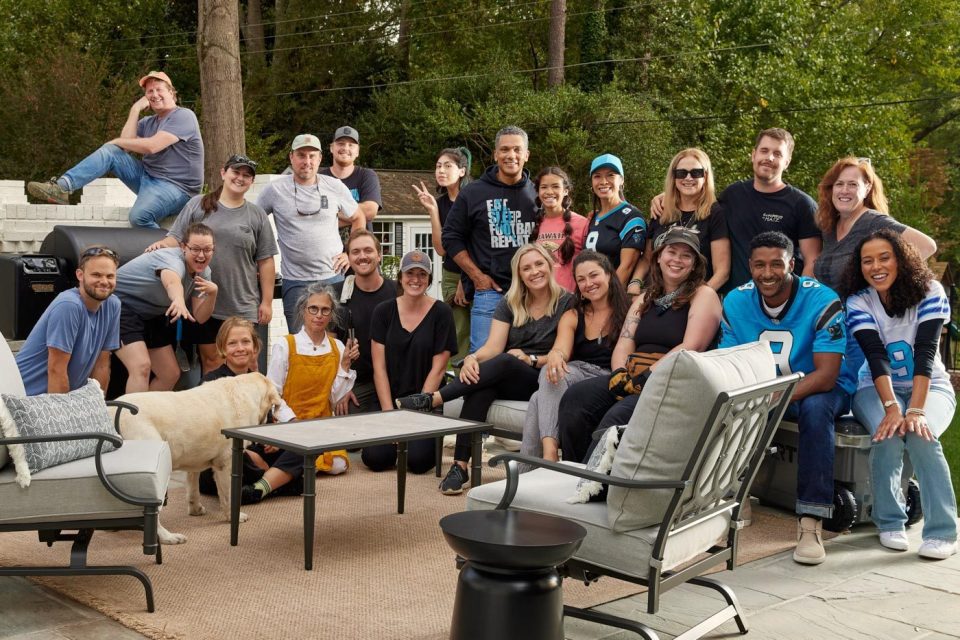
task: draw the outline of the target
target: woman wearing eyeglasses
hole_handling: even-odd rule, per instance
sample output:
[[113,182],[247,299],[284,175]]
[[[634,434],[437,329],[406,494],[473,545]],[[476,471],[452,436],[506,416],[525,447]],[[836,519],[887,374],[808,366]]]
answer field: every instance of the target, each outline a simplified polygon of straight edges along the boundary
[[671,227],[681,226],[695,231],[699,237],[702,254],[706,262],[706,284],[717,291],[727,282],[730,273],[731,251],[724,211],[717,203],[712,167],[708,154],[697,148],[687,148],[676,154],[669,165],[665,178],[662,203],[663,214],[650,220],[645,252],[634,272],[632,282],[642,285],[650,269],[652,248],[656,239]]
[[263,209],[245,198],[255,179],[257,163],[243,155],[232,155],[220,170],[222,185],[208,194],[191,198],[177,217],[166,238],[148,247],[146,251],[175,246],[182,240],[188,226],[201,221],[212,229],[217,239],[218,261],[212,271],[219,288],[219,295],[211,319],[203,324],[189,323],[184,326],[184,340],[198,345],[203,375],[224,363],[216,347],[216,336],[224,320],[235,315],[256,324],[269,324],[272,314],[275,273],[274,257],[278,252],[277,243],[271,226]]
[[[218,297],[218,287],[211,279],[210,263],[214,252],[214,237],[212,229],[203,223],[194,223],[186,229],[183,242],[178,248],[166,247],[138,256],[118,269],[115,293],[121,299],[120,333],[121,346],[116,354],[128,371],[126,392],[171,391],[181,375],[173,347],[176,337],[175,324],[180,319],[204,323],[210,318]],[[151,371],[156,377],[151,381]]]
[[[394,409],[394,399],[416,393],[431,393],[439,389],[451,354],[457,350],[457,336],[453,313],[448,305],[427,295],[433,271],[429,254],[415,250],[405,254],[401,260],[398,281],[399,295],[396,299],[380,303],[372,314],[371,347],[374,381],[381,409],[387,411]],[[425,473],[435,465],[435,440],[430,438],[409,442],[407,465],[412,473]],[[383,471],[396,466],[397,445],[388,444],[363,448],[363,464],[375,471]]]
[[[303,327],[294,335],[289,334],[273,345],[267,375],[281,394],[282,402],[275,415],[278,422],[314,419],[333,415],[333,406],[352,389],[356,374],[350,367],[360,356],[356,339],[349,339],[346,345],[326,332],[338,306],[334,290],[317,283],[308,285],[299,299],[295,311]],[[269,445],[255,445],[248,449],[257,455],[250,457],[255,465],[266,470],[256,483],[242,486],[241,504],[256,503],[280,488],[286,487],[282,494],[299,494],[302,490],[303,457]],[[333,476],[348,470],[349,460],[346,450],[324,452],[316,461],[317,470]]]

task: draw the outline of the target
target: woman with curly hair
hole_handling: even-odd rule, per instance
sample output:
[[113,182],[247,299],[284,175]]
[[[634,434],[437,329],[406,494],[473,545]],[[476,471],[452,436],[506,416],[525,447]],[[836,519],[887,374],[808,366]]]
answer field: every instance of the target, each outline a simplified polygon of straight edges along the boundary
[[871,453],[871,478],[874,491],[873,520],[878,526],[880,543],[890,549],[906,551],[910,545],[904,529],[908,517],[899,501],[903,453],[907,451],[919,479],[924,518],[920,557],[944,560],[957,552],[957,510],[950,472],[938,439],[951,423],[956,407],[955,393],[937,350],[943,324],[950,320],[949,300],[915,248],[900,234],[890,228],[872,232],[858,244],[849,263],[845,278],[848,301],[847,327],[862,348],[869,366],[861,369],[858,388],[853,401],[853,413],[874,437]]
[[699,250],[699,235],[683,227],[673,227],[659,237],[654,245],[649,284],[630,306],[611,360],[612,375],[583,381],[571,386],[561,400],[559,411],[560,446],[565,460],[578,462],[586,460],[594,430],[628,423],[638,400],[644,382],[663,355],[681,349],[704,351],[714,342],[719,329],[722,310],[718,294],[705,283],[705,260]]
[[537,208],[535,225],[530,235],[531,240],[543,246],[552,252],[555,264],[554,274],[558,283],[568,291],[575,292],[576,286],[573,271],[573,261],[583,248],[585,232],[588,222],[586,218],[572,211],[572,184],[568,174],[558,167],[550,166],[543,169],[534,179],[537,195],[535,202]]

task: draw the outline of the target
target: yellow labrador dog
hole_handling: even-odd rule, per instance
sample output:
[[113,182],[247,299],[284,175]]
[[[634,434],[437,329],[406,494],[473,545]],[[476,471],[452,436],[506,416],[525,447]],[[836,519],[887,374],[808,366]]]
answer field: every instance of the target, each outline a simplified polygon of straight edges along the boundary
[[[216,380],[191,389],[177,392],[144,392],[127,394],[117,399],[136,405],[140,411],[135,415],[123,411],[120,422],[121,435],[128,439],[167,441],[171,452],[173,470],[188,471],[188,502],[190,515],[203,515],[206,511],[200,502],[199,473],[211,467],[217,487],[222,517],[229,519],[231,452],[231,442],[221,434],[221,429],[264,423],[270,410],[280,404],[281,399],[273,383],[260,373],[250,373]],[[168,532],[161,524],[157,533],[161,544],[179,544],[186,541],[185,535]],[[241,513],[240,522],[247,521],[246,514]]]

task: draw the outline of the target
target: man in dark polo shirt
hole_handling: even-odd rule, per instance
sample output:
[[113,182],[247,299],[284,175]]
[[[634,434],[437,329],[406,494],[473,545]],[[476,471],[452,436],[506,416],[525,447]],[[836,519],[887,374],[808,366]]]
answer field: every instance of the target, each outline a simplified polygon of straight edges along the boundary
[[332,165],[321,170],[320,174],[339,179],[350,191],[353,198],[358,204],[359,211],[364,214],[367,231],[372,231],[372,221],[382,207],[381,187],[379,178],[374,170],[354,164],[360,154],[359,137],[357,130],[350,126],[342,126],[336,130],[333,141],[329,147]]

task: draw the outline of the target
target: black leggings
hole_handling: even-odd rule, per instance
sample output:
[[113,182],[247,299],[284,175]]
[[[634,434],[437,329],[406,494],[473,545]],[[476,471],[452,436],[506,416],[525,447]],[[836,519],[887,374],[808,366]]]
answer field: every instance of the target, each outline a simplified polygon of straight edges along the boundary
[[576,462],[586,462],[593,447],[592,437],[595,431],[602,430],[614,425],[625,425],[629,422],[640,396],[633,394],[618,401],[608,388],[609,376],[601,376],[579,382],[571,386],[564,394],[560,402],[558,423],[561,447],[564,460]]
[[[439,393],[444,403],[464,396],[464,402],[460,414],[461,418],[485,422],[489,408],[495,399],[518,400],[528,400],[539,387],[539,369],[529,366],[510,354],[503,353],[479,364],[479,382],[474,384],[465,384],[458,379],[440,389]],[[470,460],[471,446],[471,434],[459,434],[457,438],[454,453],[454,460],[466,462]]]
[[[412,441],[408,443],[408,451],[407,468],[411,473],[418,474],[426,473],[435,467],[436,461],[436,440],[431,438]],[[364,447],[361,454],[361,459],[364,464],[373,471],[383,471],[393,468],[397,461],[397,444],[383,444]]]

